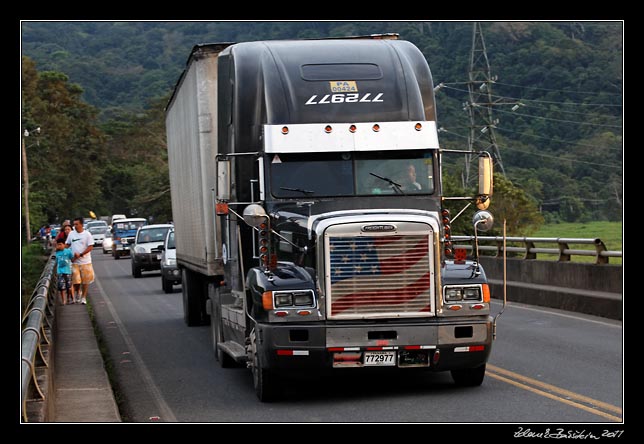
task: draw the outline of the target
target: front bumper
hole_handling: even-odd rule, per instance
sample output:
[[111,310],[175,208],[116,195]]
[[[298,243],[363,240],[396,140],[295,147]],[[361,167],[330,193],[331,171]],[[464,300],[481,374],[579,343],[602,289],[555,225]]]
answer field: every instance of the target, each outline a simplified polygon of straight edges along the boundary
[[128,242],[118,241],[120,242],[114,242],[112,247],[113,251],[117,252],[120,254],[130,254],[131,246]]
[[181,273],[177,266],[161,266],[161,271],[162,275],[167,281],[171,282],[175,285],[181,283],[182,281]]
[[356,323],[328,324],[258,324],[259,350],[266,368],[280,369],[315,368],[365,368],[365,353],[384,352],[393,356],[393,365],[377,368],[390,369],[398,368],[423,367],[435,371],[442,371],[477,367],[487,362],[491,351],[492,339],[492,317],[474,320],[454,319],[434,319],[423,322],[401,322],[373,325]]
[[160,265],[161,253],[159,252],[154,252],[150,253],[132,253],[132,260],[136,266],[144,270],[158,270],[162,267]]

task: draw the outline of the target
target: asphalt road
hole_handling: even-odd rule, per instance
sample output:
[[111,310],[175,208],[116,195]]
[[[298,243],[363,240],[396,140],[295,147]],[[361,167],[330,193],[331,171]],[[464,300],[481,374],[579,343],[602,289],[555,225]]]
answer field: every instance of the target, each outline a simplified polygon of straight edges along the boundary
[[274,403],[260,403],[254,394],[250,370],[243,368],[221,369],[215,360],[211,347],[209,327],[187,327],[182,320],[181,288],[177,285],[171,295],[163,293],[159,272],[144,272],[140,279],[132,278],[129,258],[115,260],[98,249],[92,253],[97,280],[90,289],[90,302],[109,353],[116,380],[116,388],[124,420],[134,422],[210,422],[289,423],[293,422],[354,423],[374,422],[558,424],[566,423],[603,424],[608,432],[618,430],[622,420],[623,382],[623,331],[621,322],[574,313],[510,303],[498,323],[498,332],[483,385],[475,388],[457,388],[448,373],[406,372],[402,374],[368,374],[358,371],[290,381],[284,389],[284,399]]

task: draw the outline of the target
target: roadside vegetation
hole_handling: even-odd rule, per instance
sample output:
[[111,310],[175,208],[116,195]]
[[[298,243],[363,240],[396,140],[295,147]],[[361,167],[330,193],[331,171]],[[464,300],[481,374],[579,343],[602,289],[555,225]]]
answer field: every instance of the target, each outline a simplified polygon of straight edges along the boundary
[[[607,250],[616,251],[623,251],[623,222],[595,221],[593,222],[555,223],[542,225],[532,236],[536,237],[582,238],[598,238],[602,240],[605,245]],[[573,262],[594,262],[594,257],[578,256],[572,256]],[[581,249],[594,250],[594,246],[588,245],[570,244],[570,248]],[[622,264],[622,258],[609,258],[609,264]],[[537,258],[546,260],[555,259],[557,256],[541,254]]]
[[49,256],[45,255],[40,243],[31,243],[22,247],[21,252],[21,313],[23,313],[29,300],[42,273]]

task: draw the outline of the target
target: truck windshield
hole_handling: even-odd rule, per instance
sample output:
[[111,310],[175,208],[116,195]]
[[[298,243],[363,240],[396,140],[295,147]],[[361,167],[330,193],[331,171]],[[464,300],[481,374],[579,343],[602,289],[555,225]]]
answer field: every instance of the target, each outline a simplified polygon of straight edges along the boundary
[[386,194],[433,194],[434,188],[432,152],[428,150],[337,153],[319,153],[275,154],[269,155],[271,191],[272,195],[278,198],[369,195]]
[[114,232],[123,231],[127,231],[136,230],[140,227],[146,225],[146,221],[119,221],[114,224],[113,227]]

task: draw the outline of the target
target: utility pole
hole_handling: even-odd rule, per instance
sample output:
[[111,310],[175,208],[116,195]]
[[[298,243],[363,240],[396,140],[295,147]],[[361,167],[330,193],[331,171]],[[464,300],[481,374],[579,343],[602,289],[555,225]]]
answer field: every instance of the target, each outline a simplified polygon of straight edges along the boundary
[[[468,140],[468,150],[476,152],[487,151],[492,155],[502,174],[506,175],[496,137],[495,128],[499,121],[493,117],[493,107],[500,105],[514,105],[513,110],[517,109],[521,104],[517,102],[509,102],[502,99],[494,100],[492,92],[492,85],[497,80],[497,76],[492,76],[480,22],[473,22],[472,46],[470,58],[468,85],[468,101],[464,104],[464,108],[468,113],[470,120],[470,130]],[[476,154],[466,154],[465,171],[463,179],[463,186],[468,187],[470,180],[470,174],[472,161],[476,161]]]
[[[22,142],[22,161],[23,183],[24,198],[25,222],[26,235],[27,243],[29,243],[31,239],[30,223],[29,210],[29,180],[27,162],[27,156],[25,139],[29,137],[30,133],[26,128],[23,133]],[[40,126],[33,131],[39,134],[40,132]]]

